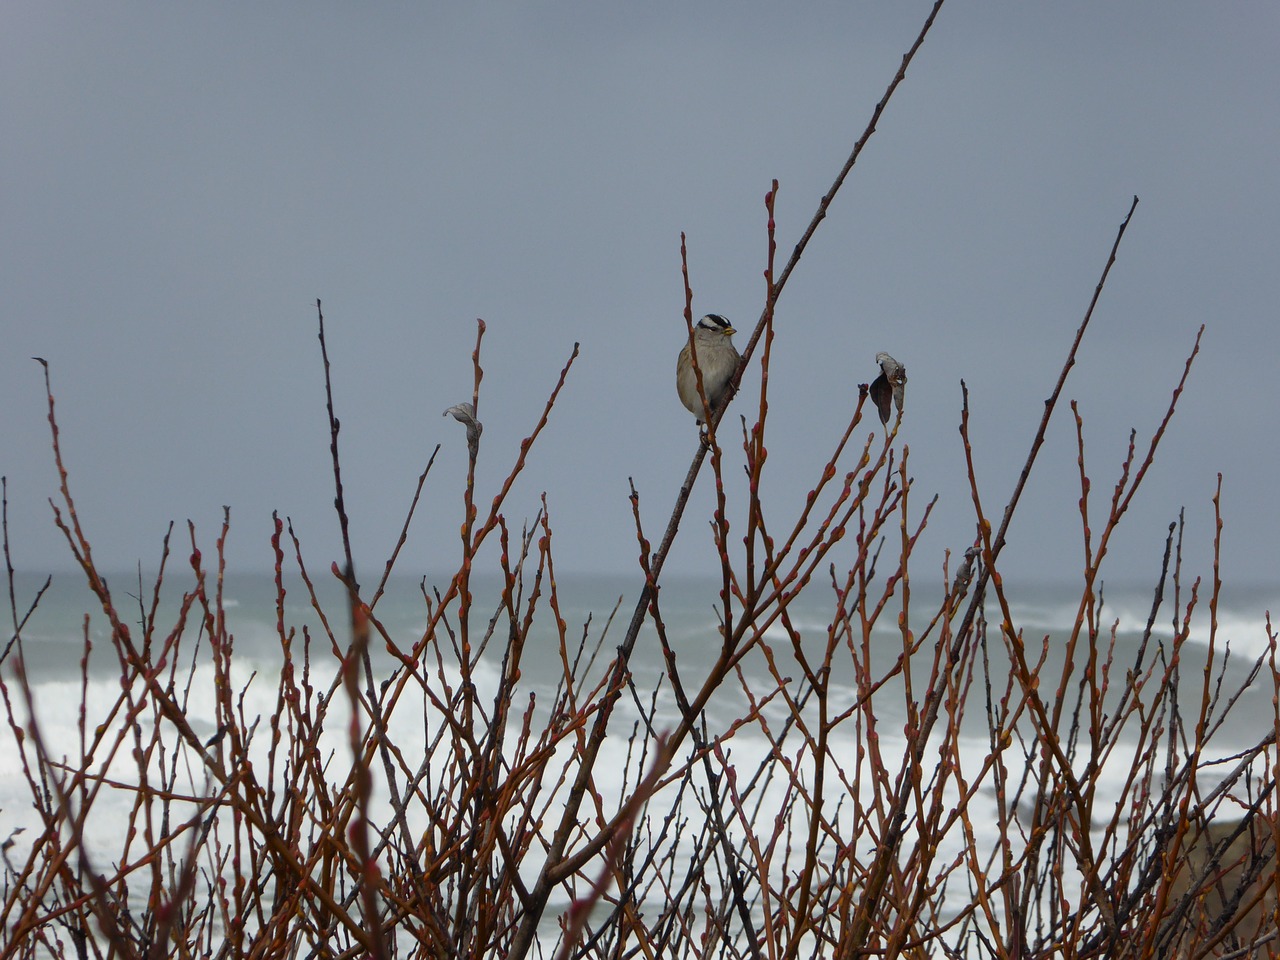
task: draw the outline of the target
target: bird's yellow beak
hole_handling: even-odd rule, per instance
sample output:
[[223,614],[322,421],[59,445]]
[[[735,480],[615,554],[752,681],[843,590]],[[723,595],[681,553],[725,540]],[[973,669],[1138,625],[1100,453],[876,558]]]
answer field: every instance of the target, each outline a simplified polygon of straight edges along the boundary
[[726,336],[733,335],[737,331],[731,326],[724,328],[720,331]]

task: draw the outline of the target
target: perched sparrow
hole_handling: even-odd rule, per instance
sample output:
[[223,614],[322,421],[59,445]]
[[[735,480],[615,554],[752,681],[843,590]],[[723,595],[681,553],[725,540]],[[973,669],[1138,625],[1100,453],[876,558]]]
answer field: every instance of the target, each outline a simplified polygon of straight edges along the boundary
[[[741,357],[730,339],[734,329],[725,317],[710,313],[698,321],[693,330],[693,344],[697,352],[697,360],[707,401],[713,412],[725,396],[729,382],[736,372]],[[690,346],[686,343],[678,358],[676,378],[677,392],[682,403],[701,423],[705,412],[697,387],[696,376],[690,353]]]
[[870,395],[878,410],[882,424],[887,425],[890,414],[890,406],[891,398],[900,415],[903,405],[906,377],[905,367],[887,353],[882,352],[877,354],[876,359],[881,368],[881,373],[870,386]]

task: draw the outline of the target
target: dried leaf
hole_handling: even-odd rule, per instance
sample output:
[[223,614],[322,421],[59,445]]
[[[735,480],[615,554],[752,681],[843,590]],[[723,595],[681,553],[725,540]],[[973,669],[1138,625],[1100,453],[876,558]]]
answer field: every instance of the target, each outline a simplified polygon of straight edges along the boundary
[[468,447],[473,460],[477,454],[480,436],[483,430],[483,424],[476,418],[474,405],[468,401],[452,406],[444,411],[443,416],[451,416],[466,426]]
[[903,411],[906,377],[905,367],[890,355],[884,352],[876,354],[876,360],[881,368],[881,373],[870,386],[870,395],[877,408],[882,424],[887,425],[889,419],[891,399],[899,414]]

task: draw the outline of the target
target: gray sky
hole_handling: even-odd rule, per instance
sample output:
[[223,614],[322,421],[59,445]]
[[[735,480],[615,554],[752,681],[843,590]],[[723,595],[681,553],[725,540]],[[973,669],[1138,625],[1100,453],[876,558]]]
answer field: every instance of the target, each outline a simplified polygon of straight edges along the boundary
[[[683,334],[678,233],[688,233],[696,313],[721,312],[749,331],[763,303],[764,193],[777,176],[779,262],[790,252],[928,11],[927,2],[776,4],[68,4],[7,2],[0,32],[0,392],[0,471],[6,475],[15,563],[35,571],[69,566],[45,499],[56,491],[37,355],[49,359],[73,490],[103,566],[154,568],[166,523],[193,519],[210,554],[224,503],[232,507],[232,567],[267,568],[271,509],[293,517],[314,570],[338,556],[313,300],[324,300],[356,548],[368,580],[393,544],[418,473],[436,442],[444,444],[400,568],[412,574],[455,563],[466,445],[462,428],[440,412],[470,395],[475,317],[486,319],[480,504],[487,505],[576,340],[583,347],[558,408],[504,512],[517,527],[547,490],[561,571],[635,569],[627,477],[633,476],[655,541],[697,441],[671,381]],[[1179,413],[1104,569],[1113,578],[1154,578],[1167,525],[1185,505],[1190,572],[1208,575],[1216,472],[1223,472],[1224,577],[1247,581],[1275,578],[1280,184],[1280,10],[1273,2],[1036,4],[950,0],[779,304],[772,374],[768,495],[777,531],[797,512],[880,349],[906,363],[912,515],[940,496],[913,572],[918,581],[939,580],[943,549],[964,550],[974,527],[958,432],[961,377],[968,381],[983,501],[997,520],[1131,196],[1142,199],[1066,391],[1081,404],[1098,529],[1133,426],[1145,449],[1202,323],[1208,328]],[[1081,566],[1074,426],[1062,405],[1012,535],[1006,567],[1029,577],[1070,578]],[[708,569],[706,473],[670,569]],[[751,414],[754,387],[733,411]]]

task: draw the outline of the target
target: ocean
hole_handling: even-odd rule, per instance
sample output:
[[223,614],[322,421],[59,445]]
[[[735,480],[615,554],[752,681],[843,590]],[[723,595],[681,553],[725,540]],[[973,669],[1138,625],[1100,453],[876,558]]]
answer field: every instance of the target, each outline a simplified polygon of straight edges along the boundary
[[[943,589],[914,583],[905,615],[900,584],[873,625],[839,617],[833,586],[816,581],[789,603],[787,622],[772,622],[706,703],[699,726],[741,788],[780,755],[781,732],[795,713],[808,725],[816,722],[802,658],[816,664],[835,646],[825,685],[827,711],[849,711],[828,747],[842,777],[844,804],[856,808],[867,789],[883,800],[892,783],[868,786],[856,777],[871,738],[892,772],[901,761],[918,718],[941,627],[929,627]],[[76,573],[58,574],[1,666],[8,720],[0,737],[0,832],[11,873],[42,828],[27,773],[34,761],[32,725],[18,671],[19,657],[40,739],[49,755],[76,765],[84,741],[104,724],[120,723],[121,671],[102,610]],[[1208,760],[1233,757],[1278,728],[1274,644],[1266,624],[1280,591],[1266,586],[1224,587],[1212,630],[1208,596],[1201,598],[1187,626],[1176,693],[1181,710],[1194,719],[1208,691],[1218,697],[1210,721],[1222,715],[1203,758],[1203,792],[1231,767]],[[587,698],[621,643],[640,591],[636,576],[558,576],[555,586],[562,631],[549,606],[550,582],[542,583],[506,719],[508,750],[524,722],[546,722],[552,704],[565,696],[565,664],[579,655],[580,695]],[[978,655],[968,664],[969,700],[960,718],[943,717],[929,743],[925,782],[943,767],[932,755],[950,740],[959,769],[974,778],[967,816],[938,845],[942,862],[966,849],[997,850],[1002,831],[996,792],[983,766],[992,751],[990,715],[1002,711],[1011,671],[1000,637],[1001,613],[988,594],[986,666]],[[258,725],[249,753],[257,770],[266,769],[267,719],[278,709],[282,654],[273,576],[234,574],[221,584],[236,710],[247,728]],[[680,724],[680,709],[651,619],[640,634],[629,664],[630,682],[602,750],[594,786],[606,805],[626,795],[645,771],[631,732],[648,724],[659,734]],[[1038,670],[1047,704],[1071,700],[1088,685],[1084,639],[1067,682],[1059,686],[1065,649],[1080,609],[1079,584],[1007,584],[1011,618]],[[1096,614],[1099,657],[1115,642],[1101,724],[1124,698],[1126,668],[1168,656],[1186,611],[1173,609],[1170,588],[1144,649],[1143,638],[1155,591],[1151,585],[1104,585]],[[720,582],[711,579],[671,578],[660,589],[660,611],[682,685],[692,695],[716,664],[722,649]],[[85,850],[98,870],[121,860],[121,824],[132,816],[138,770],[127,739],[111,759],[96,755],[91,765],[106,778],[85,816]],[[209,660],[209,637],[190,616],[174,677],[190,728],[211,745],[219,742],[219,679]],[[1150,748],[1152,739],[1137,714],[1115,732],[1095,774],[1094,829],[1101,836],[1116,807],[1135,803],[1129,775],[1135,750]],[[421,637],[446,578],[392,578],[373,611],[384,631],[405,652]],[[337,681],[339,659],[306,587],[295,577],[287,579],[283,615],[298,668],[305,630],[310,635],[309,682],[318,691]],[[764,783],[752,797],[759,828],[778,839],[776,824],[788,823],[788,843],[804,834],[804,806],[796,806],[796,784],[813,785],[813,758],[797,760],[795,780]],[[418,691],[397,703],[387,735],[405,755],[427,756],[440,732],[440,705]],[[495,632],[466,680],[475,685],[483,729],[503,676],[508,617],[497,616]],[[128,574],[108,578],[117,609],[136,638],[150,616],[149,585]],[[474,577],[470,643],[477,647],[499,609],[500,584],[494,577]],[[349,639],[344,591],[326,570],[317,580],[319,603],[339,644]],[[323,739],[335,781],[349,768],[348,710],[335,710]],[[171,573],[155,617],[157,639],[171,633],[190,577]],[[454,693],[462,679],[447,653],[423,656],[423,673]],[[392,676],[399,663],[376,634],[370,652],[375,683]],[[972,889],[956,881],[939,899],[950,917],[972,908]],[[540,937],[553,944],[570,900],[554,894]],[[659,792],[646,805],[649,830],[681,802]],[[44,579],[20,574],[15,585],[20,615]],[[1086,712],[1075,763],[1087,767],[1092,727]],[[411,817],[413,830],[431,832],[431,815],[421,810]],[[903,661],[904,625],[919,648]],[[195,794],[209,785],[196,769],[188,778]],[[386,791],[375,777],[373,802],[384,805]],[[537,857],[531,855],[521,874],[536,876]],[[606,813],[593,809],[580,815],[585,825]],[[875,689],[867,707],[857,706],[869,685]],[[782,885],[795,865],[777,868]],[[540,807],[550,822],[559,806]],[[954,804],[958,787],[943,792]]]

